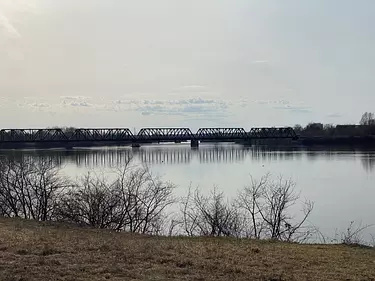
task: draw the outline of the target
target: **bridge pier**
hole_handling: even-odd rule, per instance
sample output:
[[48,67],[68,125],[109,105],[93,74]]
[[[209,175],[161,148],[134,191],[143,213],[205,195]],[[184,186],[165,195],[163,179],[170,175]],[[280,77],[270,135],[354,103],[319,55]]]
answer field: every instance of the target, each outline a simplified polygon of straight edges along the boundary
[[191,140],[191,148],[198,148],[199,146],[199,141],[197,140]]
[[252,146],[253,143],[251,139],[248,139],[244,141],[243,144],[245,146]]

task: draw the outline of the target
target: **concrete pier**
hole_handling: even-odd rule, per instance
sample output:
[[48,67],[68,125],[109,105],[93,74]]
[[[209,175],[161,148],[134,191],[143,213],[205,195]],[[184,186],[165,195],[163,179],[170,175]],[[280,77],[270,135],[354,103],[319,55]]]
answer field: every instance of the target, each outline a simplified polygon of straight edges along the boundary
[[199,141],[197,140],[191,140],[191,147],[194,148],[198,148],[199,146]]

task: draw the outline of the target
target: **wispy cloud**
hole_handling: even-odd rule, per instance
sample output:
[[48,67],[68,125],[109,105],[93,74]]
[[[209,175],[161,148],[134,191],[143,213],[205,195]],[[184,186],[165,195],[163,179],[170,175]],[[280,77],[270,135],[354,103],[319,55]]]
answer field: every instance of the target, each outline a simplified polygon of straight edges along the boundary
[[176,100],[169,101],[168,103],[172,105],[175,104],[194,104],[198,105],[203,104],[214,104],[218,101],[216,101],[212,99],[203,99],[199,97],[199,98],[184,99]]
[[290,105],[291,103],[290,101],[282,99],[278,100],[255,100],[254,103],[261,105],[269,105],[273,106],[282,105]]
[[49,104],[45,103],[38,103],[37,102],[30,104],[31,107],[40,108],[49,108],[50,106]]
[[267,60],[256,60],[251,62],[253,63],[251,64],[269,64],[269,61]]
[[286,104],[288,105],[280,106],[274,106],[271,108],[276,109],[277,109],[289,111],[297,113],[308,113],[312,112],[312,109],[310,107],[294,105]]
[[75,107],[91,107],[92,105],[85,101],[74,101],[68,102],[64,101],[63,104],[63,105],[67,105]]
[[8,18],[0,11],[0,27],[2,27],[8,35],[12,37],[13,38],[20,38],[21,36],[21,35]]
[[254,101],[255,104],[270,107],[270,108],[280,110],[284,110],[297,113],[308,113],[312,112],[312,108],[309,106],[300,101],[291,101],[283,99],[279,99],[281,100],[258,100]]
[[76,95],[78,96],[60,96],[60,99],[67,100],[84,100],[91,99],[91,97],[87,96],[82,96]]
[[93,105],[87,101],[92,98],[85,96],[61,96],[60,99],[62,99],[61,104],[66,107],[66,106],[77,107],[90,107]]
[[338,118],[342,116],[341,114],[337,113],[330,113],[332,114],[328,114],[327,117],[330,118]]
[[97,99],[85,96],[61,96],[58,100],[54,99],[31,97],[18,101],[20,107],[27,107],[33,110],[57,112],[75,112],[81,110],[89,112],[94,111],[123,112],[130,112],[137,113],[144,116],[154,115],[165,116],[182,116],[185,118],[199,118],[203,119],[208,118],[222,118],[231,114],[232,106],[240,106],[240,102],[231,102],[223,100],[208,99],[203,97],[191,98],[184,98],[172,100],[150,100],[146,99],[142,100],[109,100]]
[[[199,98],[193,98],[189,99],[169,100],[154,100],[132,101],[127,102],[133,110],[138,111],[142,113],[142,115],[149,115],[153,114],[162,115],[195,115],[200,114],[204,115],[211,114],[217,114],[225,112],[229,107],[229,103],[224,101],[218,100]],[[126,103],[123,101],[119,103],[117,100],[117,104],[124,104]]]
[[201,90],[207,88],[204,86],[200,85],[196,85],[192,84],[194,85],[188,85],[182,86],[182,88],[187,89],[195,89],[193,90],[197,89]]

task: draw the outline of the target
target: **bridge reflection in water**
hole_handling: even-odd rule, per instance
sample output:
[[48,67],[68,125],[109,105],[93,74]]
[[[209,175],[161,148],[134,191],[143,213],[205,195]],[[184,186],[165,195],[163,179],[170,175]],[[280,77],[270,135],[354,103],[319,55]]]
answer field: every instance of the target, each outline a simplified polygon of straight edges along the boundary
[[26,158],[44,158],[52,161],[59,166],[70,164],[80,167],[94,168],[119,167],[125,164],[130,157],[134,157],[135,160],[146,164],[156,164],[177,165],[193,163],[243,163],[247,159],[263,163],[269,161],[280,161],[297,160],[303,157],[310,161],[314,161],[319,158],[323,158],[327,160],[335,160],[336,158],[357,159],[352,157],[347,158],[346,154],[356,154],[361,160],[363,167],[368,171],[374,170],[375,164],[375,152],[366,150],[354,149],[332,148],[328,150],[285,146],[281,147],[259,146],[246,147],[239,145],[203,145],[198,149],[192,149],[186,145],[159,145],[157,146],[145,146],[138,149],[133,149],[125,147],[118,148],[114,147],[109,148],[60,150],[6,150],[0,151],[0,156],[19,159]]
[[79,167],[87,167],[91,168],[98,167],[113,167],[123,165],[130,157],[134,157],[134,159],[147,164],[169,164],[173,165],[180,164],[187,164],[192,162],[203,163],[241,163],[248,157],[254,160],[260,161],[271,160],[291,160],[302,156],[293,149],[278,151],[271,148],[259,147],[246,147],[239,145],[203,145],[198,149],[191,149],[190,146],[182,145],[173,145],[169,146],[165,146],[159,146],[141,147],[140,149],[122,148],[75,149],[73,150],[26,150],[4,151],[0,153],[5,156],[19,158],[45,158],[50,160],[59,165],[73,164]]

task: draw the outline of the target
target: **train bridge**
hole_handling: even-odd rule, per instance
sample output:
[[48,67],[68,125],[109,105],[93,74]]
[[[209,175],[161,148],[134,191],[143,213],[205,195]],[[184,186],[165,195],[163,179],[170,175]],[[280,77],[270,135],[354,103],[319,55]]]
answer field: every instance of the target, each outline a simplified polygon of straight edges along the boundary
[[291,139],[296,140],[298,137],[293,128],[287,127],[273,128],[252,128],[249,132],[242,128],[200,128],[195,134],[188,128],[142,128],[137,134],[133,134],[129,128],[80,128],[69,130],[59,128],[49,129],[4,129],[0,130],[0,148],[5,149],[9,148],[38,147],[67,147],[65,148],[104,145],[127,145],[138,146],[142,144],[170,142],[178,143],[183,142],[190,142],[192,147],[198,147],[200,142],[234,142],[250,144],[253,140],[268,139]]

